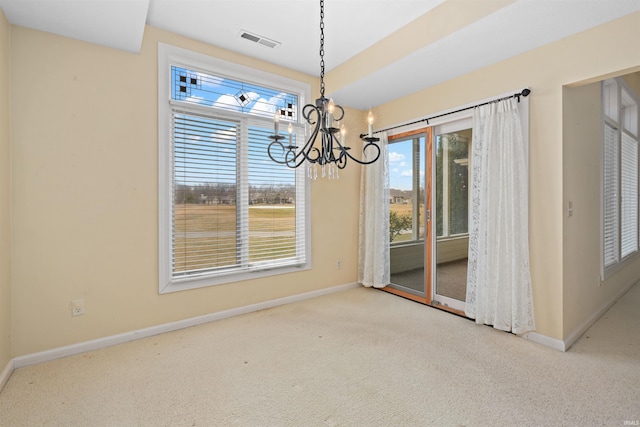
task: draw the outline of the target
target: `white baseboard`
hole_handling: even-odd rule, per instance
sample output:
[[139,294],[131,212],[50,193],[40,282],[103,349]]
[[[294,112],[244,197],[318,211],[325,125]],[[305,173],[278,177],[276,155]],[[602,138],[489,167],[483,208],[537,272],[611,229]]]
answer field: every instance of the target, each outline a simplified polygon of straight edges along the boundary
[[609,309],[626,293],[639,282],[634,282],[623,289],[610,300],[601,307],[602,308],[593,314],[588,318],[570,334],[568,336],[564,341],[567,350]]
[[9,360],[7,364],[3,370],[0,374],[0,392],[1,392],[8,381],[15,368],[14,367],[14,362],[13,360]]
[[566,351],[565,342],[561,340],[549,337],[536,332],[529,332],[525,334],[524,333],[523,338],[552,348],[563,352]]
[[358,283],[350,283],[281,298],[218,312],[129,332],[84,342],[15,358],[11,370],[26,366],[53,360],[63,357],[82,353],[132,341],[143,338],[228,318],[257,311],[305,300],[357,287]]
[[623,289],[611,299],[607,302],[596,312],[589,317],[569,335],[564,340],[560,340],[543,335],[535,332],[531,332],[523,335],[524,338],[547,346],[561,351],[565,352],[608,310],[626,293],[639,282],[635,282]]
[[[351,283],[281,298],[178,321],[93,340],[28,355],[17,357],[9,362],[0,375],[0,392],[15,369],[64,357],[128,342],[160,334],[203,324],[236,316],[313,298],[349,289],[359,287],[358,283]],[[605,312],[635,284],[635,283],[624,289],[578,327],[564,340],[555,339],[535,332],[530,332],[523,335],[524,338],[563,352],[568,350]]]

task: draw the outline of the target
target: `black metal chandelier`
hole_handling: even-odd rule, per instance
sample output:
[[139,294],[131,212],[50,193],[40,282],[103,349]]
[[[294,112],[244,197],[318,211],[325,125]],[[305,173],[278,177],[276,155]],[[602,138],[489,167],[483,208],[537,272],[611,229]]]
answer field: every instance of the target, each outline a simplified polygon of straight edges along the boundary
[[[380,157],[381,149],[376,143],[380,140],[372,135],[372,124],[373,118],[370,111],[368,119],[369,126],[368,133],[359,136],[364,142],[362,150],[363,155],[361,160],[351,155],[349,151],[351,147],[345,145],[346,141],[346,132],[344,124],[340,127],[340,122],[344,116],[344,109],[325,97],[325,89],[324,76],[325,72],[324,53],[324,0],[320,0],[320,98],[316,99],[315,104],[308,104],[303,107],[302,114],[311,130],[309,137],[302,149],[292,144],[292,124],[288,129],[289,134],[288,145],[283,144],[285,137],[279,134],[279,117],[277,112],[274,121],[274,135],[268,136],[272,141],[268,147],[268,155],[274,162],[285,165],[290,168],[298,168],[306,161],[315,167],[309,169],[308,175],[312,178],[317,178],[317,165],[321,166],[321,177],[338,178],[338,169],[345,169],[348,158],[362,165],[374,163]],[[315,143],[319,135],[319,143]]]

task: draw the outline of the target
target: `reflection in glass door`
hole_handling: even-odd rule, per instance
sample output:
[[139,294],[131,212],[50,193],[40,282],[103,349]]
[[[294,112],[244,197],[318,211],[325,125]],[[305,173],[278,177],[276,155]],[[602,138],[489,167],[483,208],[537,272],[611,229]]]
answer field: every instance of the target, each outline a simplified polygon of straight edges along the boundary
[[434,176],[435,192],[434,203],[435,225],[435,242],[434,247],[436,268],[434,274],[433,304],[439,304],[457,310],[463,311],[466,297],[467,263],[469,240],[468,232],[469,214],[470,162],[472,130],[467,123],[435,128],[435,157]]

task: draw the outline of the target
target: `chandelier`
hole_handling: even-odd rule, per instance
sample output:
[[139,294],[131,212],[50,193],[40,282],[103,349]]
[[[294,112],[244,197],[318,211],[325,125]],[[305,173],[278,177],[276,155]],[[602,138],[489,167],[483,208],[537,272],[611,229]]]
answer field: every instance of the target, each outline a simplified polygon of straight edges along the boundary
[[380,156],[381,150],[377,143],[380,139],[373,136],[372,129],[373,117],[370,111],[368,118],[368,134],[359,135],[363,142],[362,153],[362,160],[352,156],[350,152],[351,147],[347,146],[346,130],[344,124],[339,125],[344,116],[344,109],[325,97],[325,89],[324,76],[325,72],[324,53],[324,0],[320,0],[320,98],[316,99],[315,104],[308,104],[303,107],[302,114],[310,130],[309,137],[301,148],[292,143],[293,126],[289,123],[288,132],[288,146],[283,142],[286,137],[279,134],[279,115],[277,111],[274,120],[274,135],[268,136],[272,141],[268,147],[268,155],[274,162],[285,165],[290,168],[297,168],[307,161],[308,167],[308,176],[315,179],[318,174],[318,166],[320,166],[322,177],[338,178],[338,170],[346,167],[348,158],[362,165],[374,163]]

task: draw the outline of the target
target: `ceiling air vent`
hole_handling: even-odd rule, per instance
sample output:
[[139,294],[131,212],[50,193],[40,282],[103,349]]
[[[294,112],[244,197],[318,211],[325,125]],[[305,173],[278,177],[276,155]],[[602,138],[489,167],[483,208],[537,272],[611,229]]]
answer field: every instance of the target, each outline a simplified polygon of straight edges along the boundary
[[281,43],[249,32],[241,29],[239,36],[244,39],[248,40],[252,42],[257,43],[270,48],[274,48],[278,47]]

